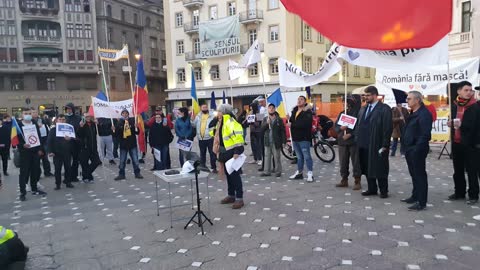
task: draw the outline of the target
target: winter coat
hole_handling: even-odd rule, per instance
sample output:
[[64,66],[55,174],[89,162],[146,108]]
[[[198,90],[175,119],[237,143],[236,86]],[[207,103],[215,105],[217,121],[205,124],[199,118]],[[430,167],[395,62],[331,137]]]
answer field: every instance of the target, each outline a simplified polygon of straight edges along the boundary
[[[12,124],[10,121],[9,123],[3,122],[2,128],[1,126],[0,129],[0,148],[9,148],[11,144],[11,134]],[[19,133],[18,136],[21,136]]]
[[182,117],[181,118],[177,118],[175,122],[175,132],[176,136],[182,139],[190,139],[192,136],[192,130],[193,132],[191,121],[190,123],[190,118],[188,115],[186,118]]
[[[277,112],[275,112],[276,117],[275,119],[271,121],[270,126],[267,121],[269,116],[268,116],[263,119],[261,127],[262,127],[262,132],[264,132],[264,138],[265,146],[271,146],[273,145],[278,149],[282,147],[282,145],[286,143],[286,135],[285,126],[282,120]],[[273,142],[270,141],[270,129],[272,130],[272,134]]]
[[71,141],[73,138],[70,140],[67,140],[63,137],[56,137],[56,129],[54,125],[51,129],[47,138],[47,148],[49,153],[53,153],[57,156],[64,156],[71,155],[72,153],[72,146]]
[[97,131],[96,126],[94,122],[86,122],[83,127],[79,127],[79,129],[77,133],[79,137],[80,141],[80,145],[81,149],[87,150],[93,152],[97,151]]
[[290,118],[291,128],[290,126],[291,132],[292,140],[297,142],[302,141],[306,141],[311,142],[312,138],[312,133],[311,131],[313,118],[311,110],[312,109],[310,105],[306,105],[297,117],[296,114],[298,110],[298,106],[294,107],[291,114]]
[[115,135],[117,136],[119,144],[120,149],[127,150],[129,150],[137,147],[137,141],[136,136],[138,133],[136,131],[134,118],[130,118],[127,120],[129,124],[130,125],[131,135],[125,138],[123,136],[125,122],[126,120],[124,119],[120,119],[116,127]]
[[168,125],[164,127],[163,123],[155,123],[150,127],[149,138],[149,142],[151,147],[154,148],[158,148],[161,146],[170,144],[173,140],[174,137]]
[[[378,102],[372,111],[367,115],[367,119],[363,119],[367,106],[361,108],[358,115],[357,126],[354,132],[355,134],[357,144],[359,148],[368,149],[368,166],[367,171],[362,172],[371,178],[388,178],[389,170],[388,150],[390,146],[391,136],[393,129],[392,116],[391,109],[388,105]],[[378,153],[381,148],[386,148],[388,149],[381,154]],[[368,130],[362,125],[366,125],[366,121],[370,122]]]
[[431,138],[432,123],[433,121],[431,114],[426,107],[422,104],[420,108],[416,111],[410,114],[407,118],[405,127],[401,142],[406,151],[413,151],[416,153],[424,155],[428,153],[429,149],[429,142]]
[[203,113],[201,112],[197,114],[197,115],[195,118],[194,123],[193,123],[196,129],[196,133],[198,140],[207,140],[212,139],[212,138],[209,133],[209,126],[211,122],[215,117],[213,114],[214,113],[209,113],[209,114],[206,125],[206,129],[204,133],[204,137],[202,139],[201,134],[201,118]]
[[[337,142],[339,146],[345,146],[350,145],[348,146],[354,145],[356,144],[354,131],[355,129],[358,125],[358,118],[354,129],[347,128],[344,132],[339,128],[342,127],[338,124],[340,117],[344,112],[343,110],[338,116],[336,121],[335,124],[335,130],[338,135],[337,138]],[[347,109],[347,115],[352,116],[357,118],[358,116],[358,112],[356,112],[350,109]],[[351,136],[348,140],[344,140],[344,137],[346,131],[346,134],[351,134]]]
[[[402,131],[404,127],[409,114],[408,110],[407,109],[403,107],[400,110],[398,107],[394,107],[393,109],[392,107],[392,115],[393,127],[392,138],[393,138],[397,139],[401,137]],[[399,118],[403,115],[403,119]]]
[[[98,122],[97,126],[98,128],[98,132],[99,136],[108,136],[113,135],[112,126],[112,120],[107,118],[97,118]],[[115,121],[114,119],[113,126],[115,126],[116,119]]]

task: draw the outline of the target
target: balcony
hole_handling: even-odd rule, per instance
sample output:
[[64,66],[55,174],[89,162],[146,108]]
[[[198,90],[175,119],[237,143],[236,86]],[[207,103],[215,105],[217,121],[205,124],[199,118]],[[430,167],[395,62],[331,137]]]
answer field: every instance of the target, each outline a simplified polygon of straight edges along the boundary
[[57,16],[59,12],[59,9],[57,8],[32,8],[22,7],[21,5],[20,10],[23,14],[29,15],[42,16]]
[[19,4],[19,8],[22,14],[38,16],[53,16],[51,15],[57,16],[59,12],[59,0],[18,0]]
[[185,23],[184,26],[184,32],[187,34],[193,34],[198,33],[199,29],[199,25],[197,24],[189,23]]
[[13,62],[9,63],[0,63],[0,71],[5,73],[42,72],[50,72],[73,73],[86,73],[97,74],[98,70],[98,65],[93,63],[61,63],[39,62],[26,62],[24,63]]
[[56,45],[60,44],[61,38],[61,37],[41,36],[23,36],[24,43],[29,44],[34,44],[38,45],[47,44]]
[[183,5],[185,8],[194,9],[200,8],[204,3],[204,0],[183,0]]
[[190,62],[198,61],[202,60],[201,56],[200,54],[196,54],[193,52],[186,52],[185,55],[185,61]]
[[472,35],[471,32],[462,32],[458,33],[453,33],[449,35],[449,55],[452,60],[465,58],[472,57],[473,49]]
[[[241,53],[241,54],[245,54],[251,46],[250,44],[242,44],[240,49]],[[259,43],[260,52],[264,52],[264,43]]]
[[249,10],[245,12],[241,12],[240,15],[239,19],[241,23],[248,24],[257,24],[262,22],[263,20],[263,12],[262,10],[258,10],[254,9],[256,10]]

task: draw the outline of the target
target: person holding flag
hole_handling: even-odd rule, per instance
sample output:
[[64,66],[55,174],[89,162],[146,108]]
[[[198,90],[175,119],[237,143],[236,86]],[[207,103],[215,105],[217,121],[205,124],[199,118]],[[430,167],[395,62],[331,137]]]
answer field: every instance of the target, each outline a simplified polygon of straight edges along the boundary
[[136,127],[138,131],[138,149],[142,156],[143,157],[138,160],[142,163],[144,163],[143,156],[146,152],[146,148],[145,129],[144,119],[146,119],[145,112],[147,112],[149,108],[149,104],[147,82],[145,73],[144,68],[143,58],[140,56],[137,63],[136,84],[135,90],[133,94],[134,107],[134,111],[136,122]]

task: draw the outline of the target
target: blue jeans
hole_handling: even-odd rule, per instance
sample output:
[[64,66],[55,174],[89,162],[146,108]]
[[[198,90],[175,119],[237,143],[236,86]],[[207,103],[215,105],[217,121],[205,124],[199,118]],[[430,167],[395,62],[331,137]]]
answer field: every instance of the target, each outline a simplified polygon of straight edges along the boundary
[[134,170],[135,175],[140,173],[139,163],[138,154],[138,150],[136,146],[135,148],[129,149],[120,149],[120,158],[119,171],[119,175],[125,176],[125,169],[127,157],[127,152],[130,156],[131,160]]
[[159,162],[158,160],[154,158],[154,169],[157,170],[161,170],[170,169],[170,160],[168,151],[169,149],[169,145],[161,145],[161,146],[154,148],[160,151],[161,160]]
[[297,166],[298,172],[302,172],[303,170],[304,165],[304,161],[305,159],[306,163],[308,171],[313,171],[313,163],[310,152],[311,142],[307,141],[293,141],[293,145],[297,158]]

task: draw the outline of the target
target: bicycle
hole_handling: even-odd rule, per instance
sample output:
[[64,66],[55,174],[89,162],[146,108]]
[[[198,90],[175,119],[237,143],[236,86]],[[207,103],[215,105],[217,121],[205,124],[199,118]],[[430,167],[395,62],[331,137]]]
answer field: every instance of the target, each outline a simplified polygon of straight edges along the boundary
[[[335,159],[336,155],[334,150],[332,144],[324,138],[319,131],[312,133],[312,143],[316,156],[322,161],[327,163],[331,163]],[[282,153],[287,159],[291,160],[295,160],[296,156],[290,139],[288,139],[286,144],[282,148]]]

